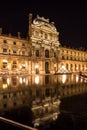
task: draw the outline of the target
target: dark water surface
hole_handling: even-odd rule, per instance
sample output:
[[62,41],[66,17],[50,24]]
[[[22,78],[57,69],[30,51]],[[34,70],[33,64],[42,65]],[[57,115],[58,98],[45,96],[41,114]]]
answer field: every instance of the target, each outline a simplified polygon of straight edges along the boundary
[[15,76],[9,77],[11,76],[6,76],[0,77],[0,115],[7,118],[27,125],[30,126],[37,128],[40,130],[78,130],[83,129],[83,130],[87,129],[87,81],[78,75],[48,75],[44,76],[40,75],[36,75],[34,76]]

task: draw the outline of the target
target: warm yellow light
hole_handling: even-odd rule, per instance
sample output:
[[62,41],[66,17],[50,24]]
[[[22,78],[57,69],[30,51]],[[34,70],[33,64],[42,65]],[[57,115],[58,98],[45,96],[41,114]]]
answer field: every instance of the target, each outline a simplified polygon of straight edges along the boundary
[[26,82],[25,78],[23,77],[24,78],[20,77],[20,83],[22,84]]
[[43,105],[45,106],[43,107],[46,107],[50,105],[47,103]]
[[9,78],[7,78],[7,83],[9,86],[10,83]]
[[3,62],[9,62],[7,60],[3,59]]
[[54,67],[56,67],[56,64],[54,64]]
[[76,75],[76,81],[77,83],[79,79],[79,75]]
[[22,78],[20,76],[20,82],[22,85]]
[[35,79],[35,83],[38,84],[39,84],[39,76],[36,76]]
[[62,83],[65,83],[67,78],[67,75],[63,74],[65,75],[62,75]]
[[61,70],[66,70],[66,68],[63,64],[61,68],[63,69]]
[[36,70],[39,66],[37,65],[35,65]]
[[3,84],[3,89],[6,89],[8,87],[7,84]]

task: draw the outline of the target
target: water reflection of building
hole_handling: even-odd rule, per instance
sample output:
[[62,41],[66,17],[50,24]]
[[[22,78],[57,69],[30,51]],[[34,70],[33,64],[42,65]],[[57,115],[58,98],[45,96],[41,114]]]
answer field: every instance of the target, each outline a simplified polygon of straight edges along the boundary
[[86,51],[82,51],[58,46],[60,45],[59,40],[59,33],[56,28],[54,23],[53,22],[49,22],[49,19],[44,19],[46,18],[42,17],[37,16],[32,22],[32,14],[29,14],[29,29],[28,38],[26,39],[21,38],[20,32],[18,32],[18,37],[13,37],[10,33],[7,37],[7,35],[3,35],[1,27],[0,30],[0,70],[0,74],[38,74],[38,73],[42,74],[49,73],[53,74],[57,71],[64,66],[68,71],[77,72],[82,71],[86,71],[87,69],[87,55]]
[[[0,80],[0,110],[9,109],[10,109],[24,105],[28,104],[33,98],[33,108],[35,105],[36,109],[39,103],[39,107],[40,106],[46,105],[50,107],[54,104],[51,102],[57,102],[58,100],[58,96],[62,97],[61,98],[74,95],[83,93],[87,92],[87,83],[86,79],[82,78],[77,75],[64,75],[64,78],[63,75],[58,75],[60,76],[54,75],[49,75],[43,76],[37,75],[35,76],[17,77],[11,76],[13,77],[1,77]],[[26,96],[27,98],[28,100],[26,100]],[[42,108],[44,107],[40,107]]]
[[[57,118],[60,112],[59,111],[60,100],[58,92],[56,86],[49,86],[49,82],[48,84],[45,88],[43,84],[40,88],[40,86],[37,86],[37,81],[36,83],[36,87],[34,83],[32,86],[24,85],[25,81],[25,79],[23,82],[19,83],[21,85],[13,86],[9,85],[11,84],[7,84],[8,86],[4,88],[1,88],[0,95],[0,110],[1,114],[5,114],[3,113],[9,111],[13,110],[17,110],[18,108],[27,107],[32,110],[32,116],[33,114],[32,122],[35,127],[39,125],[41,125],[47,121],[55,121]],[[34,81],[35,81],[35,76],[34,79],[33,77]],[[42,79],[45,81],[45,78]],[[13,80],[12,78],[11,80]]]
[[45,89],[43,88],[41,89],[36,89],[35,99],[33,100],[32,105],[32,111],[34,115],[33,123],[35,127],[41,125],[45,125],[43,124],[49,123],[57,119],[60,112],[59,113],[60,100],[57,94],[58,93],[54,93],[54,88],[47,88],[49,89],[45,88]]
[[[39,75],[27,76],[26,77],[22,76],[14,77],[16,76],[8,77],[4,77],[0,78],[0,113],[3,114],[6,112],[15,110],[23,108],[30,108],[27,110],[31,110],[32,118],[32,122],[35,127],[42,125],[49,122],[54,121],[57,119],[60,112],[60,108],[61,98],[80,94],[85,93],[87,92],[87,83],[86,79],[79,77],[79,75],[47,75],[45,76]],[[19,115],[20,111],[20,109],[18,112]]]

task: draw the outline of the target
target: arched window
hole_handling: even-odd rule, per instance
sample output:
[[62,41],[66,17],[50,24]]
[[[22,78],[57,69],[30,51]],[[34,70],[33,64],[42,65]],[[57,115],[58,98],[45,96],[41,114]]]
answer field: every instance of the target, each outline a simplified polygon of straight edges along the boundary
[[47,39],[47,34],[45,34],[45,39]]
[[49,50],[45,50],[45,57],[49,58]]
[[56,52],[54,52],[54,56],[56,59]]
[[36,56],[39,57],[39,50],[36,50]]

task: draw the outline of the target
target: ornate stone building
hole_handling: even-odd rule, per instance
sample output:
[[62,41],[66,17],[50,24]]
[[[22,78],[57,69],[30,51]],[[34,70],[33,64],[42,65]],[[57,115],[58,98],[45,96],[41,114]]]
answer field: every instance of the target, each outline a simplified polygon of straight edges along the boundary
[[59,33],[56,28],[53,22],[50,22],[49,19],[44,19],[46,18],[42,17],[37,16],[33,21],[32,18],[32,14],[29,14],[29,27],[28,38],[26,39],[21,38],[20,33],[19,31],[18,33],[18,37],[14,37],[9,34],[8,36],[3,34],[2,31],[2,29],[0,29],[0,74],[40,74],[44,74],[48,73],[53,74],[57,71],[62,67],[64,68],[65,67],[68,71],[77,72],[82,71],[86,71],[87,67],[87,52],[77,50],[63,47],[60,46],[59,39]]
[[36,16],[38,17],[32,21],[34,22],[31,24],[30,33],[29,32],[30,36],[31,47],[32,52],[31,55],[32,53],[31,59],[32,73],[38,73],[42,74],[49,73],[53,73],[57,70],[58,62],[58,56],[59,46],[60,44],[58,38],[59,40],[59,33],[57,31],[53,22],[51,23],[50,24],[49,19],[46,19],[43,17]]
[[28,73],[28,69],[29,55],[29,42],[27,40],[23,39],[22,40],[19,36],[17,37],[13,37],[10,35],[7,36],[2,34],[1,32],[0,37],[0,72],[1,74],[5,74],[8,73],[6,74],[19,73]]
[[73,72],[78,72],[82,71],[83,72],[87,72],[87,51],[83,51],[78,49],[77,51],[77,49],[73,49],[65,47],[60,47],[60,58],[61,60],[60,61],[58,70],[60,70],[60,68],[66,68],[68,71]]

